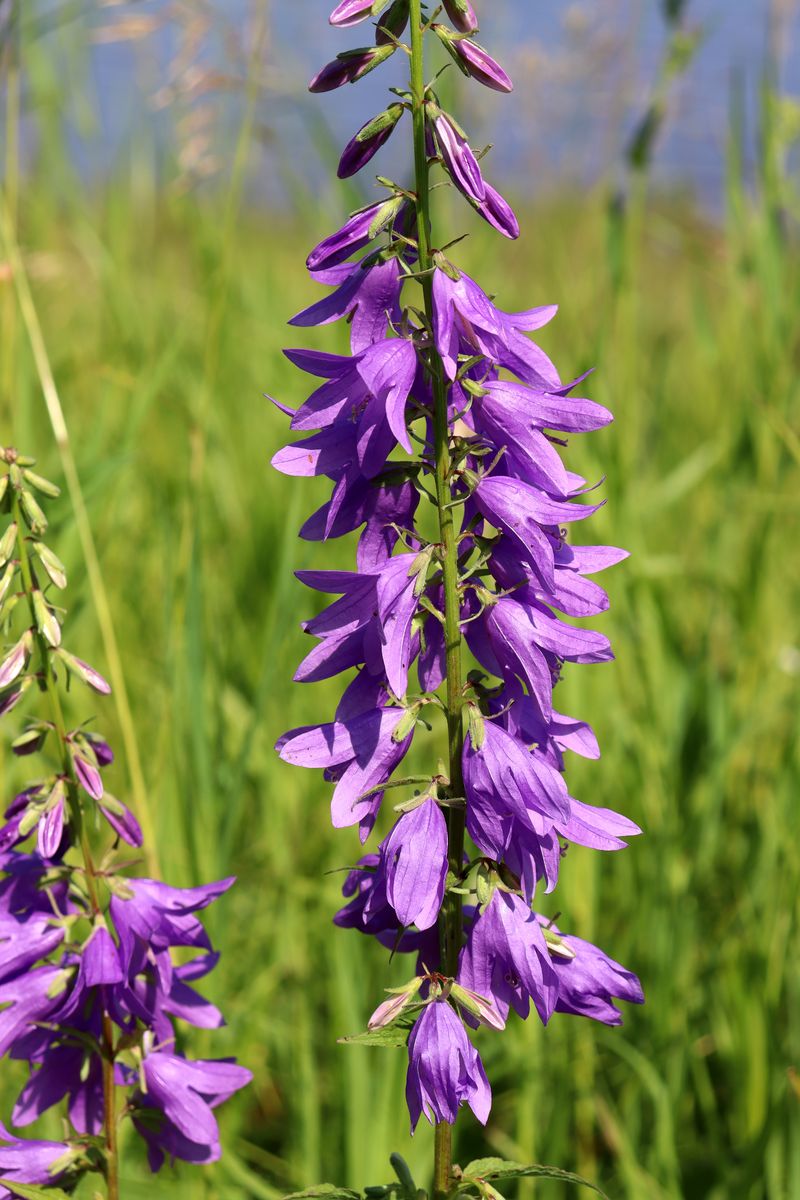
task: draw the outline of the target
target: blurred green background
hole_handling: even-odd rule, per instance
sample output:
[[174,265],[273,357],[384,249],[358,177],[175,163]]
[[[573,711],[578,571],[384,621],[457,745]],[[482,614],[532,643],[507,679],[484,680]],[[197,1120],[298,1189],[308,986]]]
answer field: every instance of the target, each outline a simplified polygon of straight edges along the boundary
[[[285,727],[330,718],[338,686],[295,687],[290,677],[305,648],[297,622],[316,602],[291,573],[310,564],[349,567],[352,545],[300,543],[295,532],[326,489],[273,474],[268,460],[286,437],[285,420],[261,394],[298,404],[306,384],[279,353],[286,343],[343,349],[344,330],[287,332],[285,320],[318,294],[302,269],[305,253],[359,197],[352,187],[303,184],[319,168],[270,138],[270,88],[284,52],[267,3],[254,3],[237,69],[215,79],[192,77],[191,39],[214,34],[214,4],[174,5],[168,96],[148,54],[158,5],[28,3],[3,26],[3,242],[0,246],[0,439],[39,456],[41,470],[63,483],[66,450],[56,445],[41,390],[50,364],[63,408],[101,573],[88,572],[68,492],[53,507],[53,544],[70,568],[68,646],[107,670],[110,650],[96,616],[107,594],[133,717],[129,723],[120,691],[98,713],[119,754],[110,783],[153,827],[159,869],[183,885],[235,873],[240,883],[208,920],[224,959],[206,989],[230,1019],[226,1031],[189,1036],[193,1053],[237,1056],[255,1071],[255,1085],[222,1110],[225,1158],[214,1168],[167,1171],[153,1183],[132,1145],[125,1160],[125,1197],[268,1199],[326,1178],[356,1187],[386,1180],[388,1151],[401,1150],[423,1181],[433,1152],[428,1127],[408,1138],[402,1052],[338,1046],[337,1037],[359,1031],[384,989],[409,972],[356,934],[331,929],[343,867],[359,854],[355,835],[329,829],[327,789],[317,776],[281,765],[271,747]],[[591,538],[630,547],[632,559],[608,577],[613,610],[600,623],[618,651],[615,665],[566,671],[560,707],[592,721],[604,752],[600,763],[569,762],[573,795],[626,812],[647,834],[619,856],[571,849],[555,900],[565,928],[598,942],[642,977],[648,1002],[615,1031],[557,1015],[546,1032],[533,1021],[479,1039],[496,1100],[485,1132],[467,1114],[458,1127],[460,1160],[488,1152],[580,1171],[621,1200],[793,1200],[800,1195],[800,979],[798,971],[800,610],[800,205],[793,167],[800,111],[769,61],[762,63],[756,160],[743,153],[743,109],[732,87],[721,194],[705,213],[685,189],[651,186],[674,87],[694,68],[689,6],[663,4],[664,49],[620,155],[591,186],[560,185],[555,171],[532,195],[528,163],[519,161],[507,190],[518,203],[526,234],[513,248],[474,223],[457,259],[510,309],[558,300],[562,311],[541,340],[568,377],[597,364],[591,395],[616,411],[616,425],[570,446],[570,466],[593,480],[606,473],[608,504],[592,522]],[[85,46],[127,41],[142,65],[139,112],[102,173],[85,170],[61,119],[68,105],[85,143],[101,128]],[[306,106],[297,80],[296,108],[329,174],[336,152],[321,116]],[[281,179],[292,203],[259,203],[255,165]],[[34,307],[21,311],[11,269],[17,244]],[[21,780],[5,736],[0,763],[4,796]],[[7,1121],[19,1074],[3,1064],[0,1117]],[[326,5],[308,3],[308,19],[321,22],[320,55],[342,48],[325,36]],[[460,233],[465,215],[443,201],[439,229]],[[524,1184],[522,1198],[561,1196],[561,1184]],[[36,311],[44,338],[35,364],[26,325]],[[239,102],[218,122],[215,103],[235,93]],[[91,7],[93,38],[75,17]],[[418,738],[420,749],[438,755],[440,742]],[[154,132],[155,110],[172,135]]]

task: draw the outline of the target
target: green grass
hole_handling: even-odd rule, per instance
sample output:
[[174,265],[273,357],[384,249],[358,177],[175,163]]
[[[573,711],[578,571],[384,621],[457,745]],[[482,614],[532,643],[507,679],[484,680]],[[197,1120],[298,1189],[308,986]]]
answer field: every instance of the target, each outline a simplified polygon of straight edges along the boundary
[[[791,1200],[800,1196],[800,985],[798,793],[800,782],[800,565],[800,259],[773,209],[773,194],[747,204],[733,181],[724,228],[704,225],[681,198],[666,199],[632,220],[625,271],[611,260],[604,195],[570,195],[526,214],[520,247],[499,245],[480,229],[458,257],[509,308],[559,300],[560,317],[541,339],[566,374],[597,364],[591,395],[616,411],[616,425],[571,446],[570,466],[593,479],[606,472],[608,505],[593,521],[592,537],[630,547],[633,558],[609,576],[613,610],[601,623],[618,651],[614,666],[567,671],[560,707],[592,721],[605,751],[599,765],[570,761],[572,792],[586,801],[621,809],[644,826],[646,836],[619,856],[570,850],[556,900],[564,928],[597,941],[642,976],[648,1000],[613,1031],[557,1016],[546,1032],[531,1022],[479,1040],[497,1098],[485,1135],[467,1115],[460,1124],[458,1158],[491,1152],[582,1171],[619,1200]],[[66,415],[120,642],[164,876],[179,884],[235,873],[240,882],[209,920],[224,957],[208,989],[230,1018],[227,1031],[188,1038],[193,1053],[235,1054],[255,1071],[255,1085],[222,1113],[226,1158],[209,1171],[184,1169],[154,1185],[177,1199],[271,1197],[324,1178],[355,1186],[385,1181],[389,1150],[401,1150],[423,1181],[433,1150],[427,1128],[410,1141],[402,1096],[404,1065],[399,1051],[338,1047],[336,1038],[358,1030],[385,987],[409,970],[357,935],[331,930],[341,877],[326,873],[355,859],[357,839],[329,829],[327,789],[317,776],[281,765],[270,747],[285,727],[331,716],[336,684],[305,688],[290,682],[304,646],[297,622],[315,603],[291,572],[310,563],[348,566],[352,545],[300,543],[294,532],[325,489],[273,474],[268,459],[286,437],[285,420],[261,395],[266,390],[292,404],[303,398],[304,381],[279,354],[285,343],[341,348],[343,331],[289,332],[284,321],[315,294],[302,269],[303,256],[332,219],[312,210],[297,221],[256,210],[225,223],[219,203],[130,192],[119,183],[89,202],[39,176],[27,183],[20,238]],[[1,347],[12,384],[3,399],[2,438],[38,455],[43,472],[60,478],[60,466],[22,328],[6,304]],[[104,656],[74,525],[64,499],[56,506],[54,543],[70,570],[68,646],[103,666]],[[154,1194],[132,1147],[125,1169],[127,1200]],[[0,1115],[7,1118],[16,1075],[9,1067],[0,1086]],[[6,752],[1,764],[4,796],[20,777]],[[99,720],[120,744],[113,703],[104,703]],[[542,1184],[521,1196],[559,1197],[560,1184]],[[129,782],[120,760],[111,789],[125,795]]]

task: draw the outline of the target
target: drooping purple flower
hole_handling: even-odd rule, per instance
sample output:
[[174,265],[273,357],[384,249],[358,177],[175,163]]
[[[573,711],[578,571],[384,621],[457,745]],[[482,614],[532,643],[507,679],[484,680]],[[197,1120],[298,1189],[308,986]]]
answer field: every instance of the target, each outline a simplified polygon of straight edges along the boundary
[[[346,318],[351,318],[351,351],[356,355],[387,336],[391,324],[397,326],[400,322],[400,295],[402,278],[397,255],[384,262],[369,265],[369,258],[354,265],[349,263],[313,273],[315,281],[336,287],[331,294],[297,314],[289,323],[301,327],[324,325]],[[272,462],[280,471],[285,469],[277,456]]]
[[[14,1126],[27,1127],[63,1100],[68,1098],[68,1113],[71,1123],[80,1134],[97,1135],[102,1131],[103,1121],[102,1061],[91,1049],[92,1039],[99,1039],[101,1032],[99,1020],[86,1028],[82,1021],[61,1039],[58,1033],[52,1033],[49,1039],[43,1039],[43,1049],[31,1060],[31,1073],[20,1093],[13,1111]],[[82,1041],[77,1034],[85,1035],[86,1040]]]
[[424,583],[424,564],[414,552],[394,556],[389,559],[377,580],[377,601],[383,659],[389,684],[396,697],[401,699],[405,696],[411,659],[412,637],[412,620],[417,610],[420,579]]
[[473,840],[484,853],[502,860],[509,844],[514,819],[537,835],[545,836],[557,822],[569,820],[570,807],[566,786],[559,773],[492,721],[486,721],[481,746],[475,746],[471,730],[464,741],[463,768],[467,802],[467,828]]
[[96,924],[89,938],[83,947],[81,967],[86,985],[90,987],[118,983],[123,980],[123,973],[117,948],[105,924],[101,921]]
[[6,1006],[0,1013],[0,1058],[7,1053],[16,1040],[55,1010],[60,1002],[61,993],[59,989],[66,974],[57,966],[43,966],[0,984],[0,1005]]
[[197,1163],[215,1162],[220,1156],[219,1131],[213,1109],[251,1082],[252,1072],[230,1060],[196,1061],[188,1060],[165,1050],[155,1050],[144,1057],[143,1073],[147,1091],[132,1098],[134,1124],[148,1145],[151,1169],[158,1171],[166,1155]]
[[474,921],[467,946],[462,954],[458,977],[459,983],[489,1000],[504,1021],[511,1007],[523,1018],[527,1018],[531,1000],[543,1023],[547,1023],[556,1005],[558,994],[558,982],[540,925],[529,907],[520,897],[496,890],[485,911]]
[[420,806],[400,818],[381,847],[385,873],[387,898],[403,926],[414,924],[422,931],[435,925],[441,907],[448,864],[448,844],[447,825],[439,805],[429,796]]
[[474,281],[462,271],[458,280],[451,279],[447,273],[437,268],[434,274],[433,295],[434,335],[448,378],[455,379],[458,369],[459,353],[481,354],[498,366],[507,368],[525,382],[545,391],[559,389],[561,382],[557,370],[545,353],[523,334],[545,326],[554,316],[557,310],[555,306],[546,306],[510,315],[498,309]]
[[193,888],[175,888],[155,880],[139,878],[126,880],[127,888],[131,894],[129,898],[112,895],[109,909],[112,921],[119,939],[119,954],[123,969],[128,974],[150,950],[165,950],[175,946],[198,946],[210,950],[208,936],[194,914],[211,904],[232,886],[236,879],[232,877],[210,884]]
[[[72,1149],[67,1143],[18,1139],[0,1124],[0,1179],[13,1183],[56,1186],[69,1166]],[[13,1193],[0,1183],[0,1197],[12,1197]],[[55,1164],[62,1169],[53,1170]]]
[[485,1125],[491,1106],[491,1090],[479,1055],[469,1040],[462,1021],[446,1001],[437,1000],[427,1006],[414,1026],[408,1042],[409,1062],[406,1087],[406,1098],[411,1118],[411,1129],[413,1133],[423,1112],[431,1124],[443,1121],[454,1124],[461,1103],[467,1103],[479,1121]]
[[638,1004],[644,1003],[644,997],[640,982],[637,976],[609,957],[595,945],[571,935],[565,937],[558,928],[541,915],[537,920],[560,936],[568,950],[574,952],[574,958],[568,959],[556,956],[552,959],[558,982],[558,998],[556,1011],[590,1018],[612,1026],[622,1025],[622,1016],[612,1002],[616,999]]
[[360,824],[363,841],[374,824],[383,796],[381,788],[407,752],[413,736],[413,729],[404,736],[400,727],[407,717],[404,709],[384,707],[365,712],[352,720],[290,731],[279,740],[276,747],[284,761],[300,766],[321,768],[333,772],[337,781],[331,802],[332,822],[338,828]]

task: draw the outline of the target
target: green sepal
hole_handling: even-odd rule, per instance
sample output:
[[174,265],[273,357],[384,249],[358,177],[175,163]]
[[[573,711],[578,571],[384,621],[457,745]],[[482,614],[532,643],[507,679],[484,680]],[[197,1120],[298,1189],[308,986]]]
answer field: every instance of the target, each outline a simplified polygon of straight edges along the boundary
[[459,1183],[459,1193],[469,1187],[481,1191],[480,1182],[524,1178],[546,1178],[587,1187],[606,1200],[607,1196],[598,1186],[578,1175],[555,1167],[540,1165],[524,1165],[495,1158],[473,1160],[463,1171],[463,1176]]
[[3,1187],[9,1191],[12,1196],[18,1197],[22,1200],[70,1200],[68,1194],[61,1189],[55,1189],[47,1184],[43,1186],[23,1184],[3,1179]]
[[368,141],[387,129],[394,127],[402,116],[406,106],[396,102],[379,114],[375,118],[362,128],[356,136],[356,140],[360,143]]
[[484,718],[475,704],[468,704],[467,709],[468,729],[472,746],[476,751],[480,751],[483,745],[485,738],[485,725]]
[[402,207],[404,200],[402,196],[394,196],[381,205],[369,228],[368,232],[370,240],[374,239],[395,217]]
[[311,1200],[316,1197],[325,1198],[325,1200],[360,1200],[359,1193],[349,1189],[329,1184],[319,1184],[299,1192],[292,1193],[284,1198],[284,1200]]
[[431,28],[447,51],[463,75],[469,76],[469,70],[457,52],[454,47],[454,42],[461,40],[460,36],[454,33],[445,26],[437,22],[432,25]]

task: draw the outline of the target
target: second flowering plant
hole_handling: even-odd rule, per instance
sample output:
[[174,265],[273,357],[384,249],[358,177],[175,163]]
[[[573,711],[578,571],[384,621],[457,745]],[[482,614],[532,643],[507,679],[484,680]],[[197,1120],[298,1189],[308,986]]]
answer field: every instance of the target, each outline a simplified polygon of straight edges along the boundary
[[[343,52],[313,78],[310,90],[324,93],[358,80],[397,53],[407,58],[410,80],[384,112],[369,118],[344,149],[339,175],[359,172],[400,128],[410,126],[415,181],[408,188],[379,177],[383,197],[355,213],[308,255],[308,270],[330,293],[292,320],[295,326],[350,322],[351,355],[288,349],[289,359],[318,381],[307,400],[289,414],[296,437],[273,462],[285,474],[329,478],[331,498],[304,523],[301,537],[322,541],[360,530],[354,570],[304,571],[298,577],[311,588],[335,598],[303,627],[317,642],[296,671],[297,682],[313,682],[348,672],[338,708],[328,723],[288,731],[277,744],[286,762],[321,770],[332,787],[332,824],[357,827],[363,844],[370,840],[381,812],[390,806],[394,823],[348,875],[336,924],[376,937],[389,951],[411,954],[417,964],[407,984],[377,1004],[364,1039],[407,1046],[406,1098],[413,1132],[422,1116],[435,1126],[433,1193],[437,1200],[466,1191],[496,1197],[494,1182],[530,1174],[575,1178],[553,1169],[482,1159],[461,1168],[454,1160],[452,1130],[462,1105],[485,1125],[492,1105],[491,1087],[472,1037],[480,1025],[500,1032],[513,1013],[547,1022],[556,1011],[616,1025],[622,1019],[614,1001],[642,1001],[638,978],[602,951],[539,914],[537,896],[554,890],[569,842],[612,852],[640,831],[629,818],[571,797],[564,773],[568,755],[600,756],[590,725],[557,709],[553,695],[566,664],[606,663],[613,657],[607,637],[569,621],[601,614],[608,596],[591,577],[627,557],[623,549],[578,543],[570,531],[600,507],[584,498],[595,490],[562,459],[568,436],[597,430],[612,421],[611,412],[580,394],[583,379],[566,380],[530,336],[556,316],[552,304],[509,313],[460,268],[434,232],[431,217],[432,172],[437,171],[492,228],[511,240],[520,234],[515,212],[484,176],[482,159],[426,78],[426,43],[434,41],[466,76],[498,92],[512,90],[508,74],[476,39],[478,16],[469,0],[450,0],[433,10],[416,0],[342,0],[330,22],[344,29],[374,19],[374,44]],[[439,710],[448,737],[446,763],[412,777],[399,771],[420,723]],[[394,1157],[398,1181],[381,1191],[418,1194],[404,1163]],[[419,509],[433,504],[438,532],[427,539]]]

